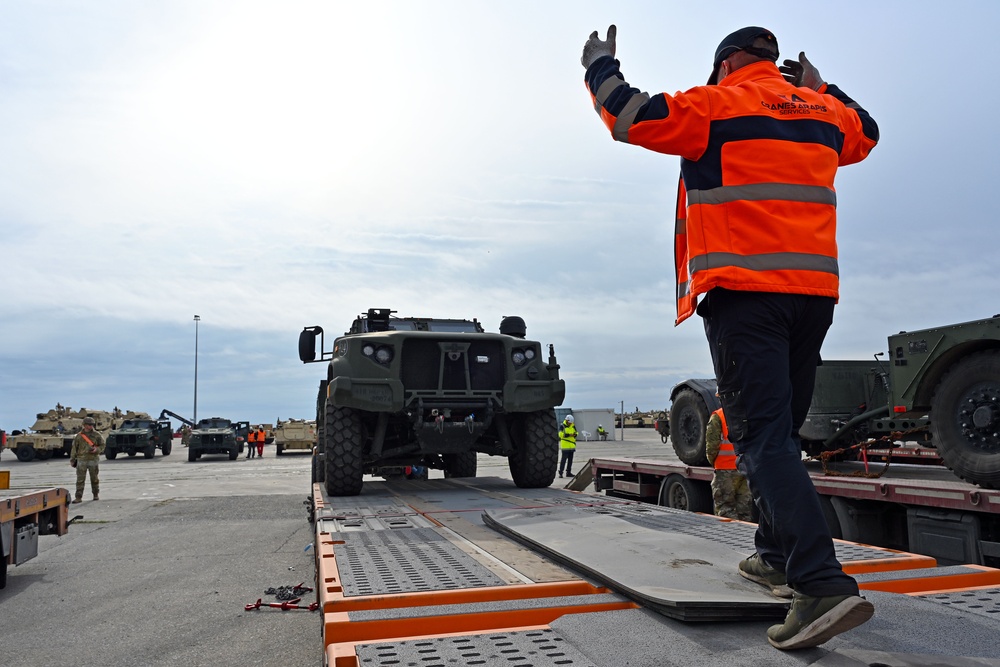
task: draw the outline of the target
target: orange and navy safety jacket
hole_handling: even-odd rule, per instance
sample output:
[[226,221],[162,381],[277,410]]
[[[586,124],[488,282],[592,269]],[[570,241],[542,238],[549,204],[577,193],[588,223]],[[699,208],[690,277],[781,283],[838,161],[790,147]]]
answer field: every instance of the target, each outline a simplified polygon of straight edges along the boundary
[[825,83],[820,92],[787,83],[772,61],[757,61],[736,70],[716,85],[697,87],[670,95],[663,93],[651,96],[627,85],[614,58],[607,56],[597,59],[586,71],[586,80],[595,108],[616,140],[681,157],[681,177],[675,221],[676,325],[694,313],[698,296],[716,287],[737,290],[805,294],[839,298],[839,275],[836,236],[836,196],[833,182],[838,167],[864,160],[878,141],[878,127],[870,115],[836,86]]
[[733,444],[729,439],[727,423],[723,410],[721,408],[715,411],[719,418],[721,423],[721,439],[719,452],[713,464],[714,470],[737,470],[737,459]]

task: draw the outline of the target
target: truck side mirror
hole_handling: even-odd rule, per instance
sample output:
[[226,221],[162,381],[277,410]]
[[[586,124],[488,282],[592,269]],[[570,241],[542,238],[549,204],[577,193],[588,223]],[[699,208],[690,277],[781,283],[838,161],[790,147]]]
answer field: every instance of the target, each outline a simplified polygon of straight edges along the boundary
[[316,361],[316,338],[317,334],[322,334],[322,328],[317,326],[312,327],[307,327],[299,334],[298,348],[300,360],[304,363],[308,363]]

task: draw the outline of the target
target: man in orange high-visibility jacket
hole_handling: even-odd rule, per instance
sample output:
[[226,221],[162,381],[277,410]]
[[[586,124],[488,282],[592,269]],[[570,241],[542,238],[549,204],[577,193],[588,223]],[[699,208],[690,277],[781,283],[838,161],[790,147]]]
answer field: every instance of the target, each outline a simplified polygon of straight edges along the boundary
[[751,521],[752,496],[746,478],[737,468],[737,459],[733,445],[729,438],[724,414],[721,408],[712,413],[706,427],[706,457],[715,470],[711,484],[713,496],[714,513],[718,516],[747,521]]
[[255,429],[251,428],[248,433],[246,440],[247,440],[247,458],[254,458],[256,454],[256,445],[257,433]]
[[802,464],[798,433],[809,407],[820,350],[839,295],[834,178],[838,167],[862,161],[878,142],[878,127],[868,113],[836,86],[827,84],[803,53],[779,67],[777,38],[765,28],[747,27],[726,36],[716,50],[709,84],[678,93],[649,95],[626,83],[615,58],[616,28],[611,26],[604,41],[594,32],[585,44],[581,60],[593,105],[615,139],[682,158],[675,232],[678,324],[696,311],[703,319],[718,382],[719,394],[741,470],[747,477],[760,513],[754,554],[738,564],[740,575],[773,589],[786,583],[796,592],[785,623],[768,628],[768,641],[779,650],[815,646],[870,619],[875,607],[859,595],[857,582],[840,567],[817,494]]

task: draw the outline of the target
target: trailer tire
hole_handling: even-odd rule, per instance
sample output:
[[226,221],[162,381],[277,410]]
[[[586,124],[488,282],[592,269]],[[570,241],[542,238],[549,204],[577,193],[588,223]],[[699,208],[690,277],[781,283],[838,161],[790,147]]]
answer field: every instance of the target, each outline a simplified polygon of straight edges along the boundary
[[473,451],[450,454],[446,454],[442,455],[444,466],[444,478],[463,478],[476,477],[477,473],[477,453]]
[[514,442],[515,451],[508,457],[508,466],[516,486],[520,488],[544,488],[550,486],[554,481],[558,465],[559,452],[558,447],[558,429],[554,409],[547,409],[524,414],[516,414],[511,417],[511,437]]
[[955,363],[942,377],[935,389],[931,402],[931,429],[934,445],[946,466],[962,479],[989,488],[1000,488],[1000,412],[996,407],[1000,397],[1000,351],[988,350],[968,355]]
[[709,466],[705,452],[705,442],[706,430],[709,414],[708,407],[700,395],[692,389],[684,388],[678,392],[671,405],[669,423],[671,443],[676,454],[681,461],[689,465],[700,466]]
[[337,408],[328,401],[326,405],[324,434],[326,439],[324,444],[325,456],[325,483],[327,491],[331,496],[352,496],[359,495],[363,486],[364,464],[363,456],[366,433],[360,416],[355,410],[348,408]]
[[117,456],[117,450],[111,449],[105,449],[105,456],[107,460],[115,460]]
[[713,513],[714,508],[710,486],[707,482],[694,481],[686,478],[679,474],[674,473],[666,476],[662,481],[658,497],[658,505],[692,512]]
[[29,462],[35,459],[35,448],[31,445],[27,443],[21,443],[16,450],[16,456],[19,462]]

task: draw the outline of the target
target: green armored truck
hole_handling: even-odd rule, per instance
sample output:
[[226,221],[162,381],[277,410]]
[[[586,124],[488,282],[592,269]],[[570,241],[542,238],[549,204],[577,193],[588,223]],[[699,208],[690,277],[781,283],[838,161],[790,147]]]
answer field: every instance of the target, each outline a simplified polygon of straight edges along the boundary
[[228,454],[229,460],[236,460],[243,451],[246,442],[249,429],[249,421],[232,422],[228,419],[216,417],[199,420],[191,432],[188,447],[188,461],[193,462],[199,459],[203,454]]
[[[874,438],[887,442],[878,449],[867,449],[865,455],[944,464],[961,478],[984,487],[1000,488],[1000,314],[990,318],[888,336],[888,358],[882,352],[870,361],[824,361],[818,368],[812,403],[799,435],[807,455],[838,451],[841,458],[852,458],[862,450],[853,446]],[[709,413],[718,407],[714,380],[693,379],[678,384],[671,391],[670,440],[679,458],[690,465],[705,465],[705,426]],[[901,443],[911,442],[925,447],[902,447]]]
[[161,450],[163,456],[167,456],[171,453],[173,433],[171,424],[168,419],[155,420],[149,415],[145,413],[135,413],[128,416],[117,429],[111,431],[106,439],[105,456],[108,460],[115,460],[119,452],[134,458],[138,453],[142,453],[146,459],[153,458],[157,449]]
[[[396,318],[391,310],[380,307],[357,317],[345,334],[336,338],[330,351],[325,350],[322,327],[305,327],[299,338],[299,357],[304,363],[328,361],[327,374],[320,384],[317,402],[318,445],[313,462],[313,481],[324,483],[330,495],[347,496],[360,494],[365,474],[390,476],[402,469],[440,469],[448,477],[475,477],[478,453],[506,457],[515,485],[524,488],[546,487],[554,481],[558,458],[557,427],[554,409],[564,399],[565,389],[552,345],[545,361],[540,343],[525,339],[525,322],[519,317],[504,317],[497,333],[487,333],[477,320],[410,317]],[[321,349],[320,359],[316,357],[317,338]]]

